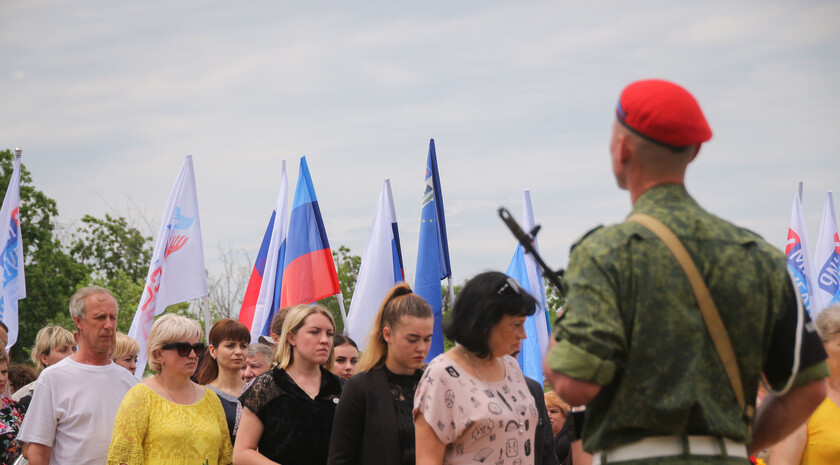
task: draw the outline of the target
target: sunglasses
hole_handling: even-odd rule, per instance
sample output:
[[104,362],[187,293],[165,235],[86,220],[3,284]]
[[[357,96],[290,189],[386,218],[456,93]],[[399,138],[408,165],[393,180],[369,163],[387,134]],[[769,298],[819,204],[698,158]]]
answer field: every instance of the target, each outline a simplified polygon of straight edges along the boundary
[[505,293],[517,295],[517,296],[522,295],[522,290],[519,284],[514,278],[508,277],[504,283],[503,283],[496,292],[497,296]]
[[194,344],[190,344],[189,342],[174,342],[162,346],[162,350],[168,350],[177,349],[178,354],[182,357],[188,357],[191,351],[195,352],[196,356],[200,356],[205,350],[206,345],[202,342],[198,342]]

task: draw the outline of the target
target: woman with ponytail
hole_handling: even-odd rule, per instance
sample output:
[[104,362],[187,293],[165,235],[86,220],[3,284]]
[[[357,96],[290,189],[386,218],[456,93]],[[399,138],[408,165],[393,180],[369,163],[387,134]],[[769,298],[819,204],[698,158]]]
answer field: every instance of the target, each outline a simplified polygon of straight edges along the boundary
[[203,385],[212,390],[220,399],[225,412],[231,443],[235,442],[241,411],[241,406],[238,398],[241,394],[245,385],[241,377],[241,371],[244,366],[251,335],[247,327],[240,322],[230,319],[222,319],[214,324],[209,333],[209,354],[206,354],[196,376],[197,383]]
[[423,372],[424,361],[428,353],[433,329],[433,313],[427,302],[422,297],[415,295],[407,284],[399,284],[390,291],[381,305],[358,366],[358,373],[346,381],[335,415],[330,444],[328,465],[362,464],[383,465],[415,465],[414,431],[412,413],[414,394]]

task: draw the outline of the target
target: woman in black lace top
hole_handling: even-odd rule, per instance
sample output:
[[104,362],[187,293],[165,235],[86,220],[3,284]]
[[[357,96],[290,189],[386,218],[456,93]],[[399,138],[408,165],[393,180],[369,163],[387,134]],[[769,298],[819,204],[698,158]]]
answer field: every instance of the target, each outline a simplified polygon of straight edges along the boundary
[[335,416],[329,450],[328,465],[415,465],[414,429],[412,411],[415,390],[423,372],[422,368],[429,349],[433,328],[433,313],[427,302],[412,292],[408,285],[400,284],[391,290],[383,301],[359,363],[358,373],[346,382]]
[[341,393],[340,379],[321,366],[332,361],[333,354],[332,347],[335,324],[329,311],[320,306],[300,305],[290,309],[284,322],[275,357],[276,367],[256,377],[240,398],[243,409],[234,450],[234,462],[238,465],[275,463],[301,465],[324,465],[327,461],[327,450],[333,418]]

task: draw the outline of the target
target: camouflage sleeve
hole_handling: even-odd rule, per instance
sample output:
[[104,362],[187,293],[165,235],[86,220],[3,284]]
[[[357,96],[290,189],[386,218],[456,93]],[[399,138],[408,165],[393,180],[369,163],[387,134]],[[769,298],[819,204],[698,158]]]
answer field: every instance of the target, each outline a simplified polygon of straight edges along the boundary
[[615,256],[606,252],[597,238],[590,238],[574,247],[565,277],[568,287],[565,311],[556,328],[555,337],[558,342],[548,354],[548,364],[551,369],[575,379],[604,385],[612,381],[616,368],[616,360],[626,347],[625,334],[619,309],[617,290],[616,264],[605,260]]

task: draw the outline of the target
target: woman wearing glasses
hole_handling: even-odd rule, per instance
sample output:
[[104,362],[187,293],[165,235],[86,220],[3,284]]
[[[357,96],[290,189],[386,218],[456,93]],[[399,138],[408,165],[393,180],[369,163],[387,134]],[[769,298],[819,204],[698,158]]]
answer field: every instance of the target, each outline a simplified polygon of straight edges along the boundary
[[454,304],[444,335],[457,342],[457,346],[431,361],[418,386],[414,403],[414,415],[417,465],[496,463],[534,464],[535,427],[538,421],[536,405],[517,362],[510,354],[519,351],[521,340],[526,337],[524,326],[525,318],[535,312],[535,300],[518,286],[516,281],[499,272],[486,272],[475,277],[466,284]]
[[323,367],[331,362],[334,354],[332,349],[335,326],[332,315],[324,307],[313,305],[298,305],[290,309],[284,321],[275,356],[276,367],[256,378],[240,397],[243,409],[234,452],[236,465],[268,464],[277,463],[285,465],[325,465],[334,413],[341,393],[340,379]]
[[217,395],[210,390],[189,380],[196,370],[199,356],[206,346],[201,342],[202,332],[199,322],[174,314],[167,314],[155,321],[147,339],[147,353],[150,366],[157,374],[145,379],[130,389],[123,400],[117,413],[107,463],[111,465],[199,464],[212,465],[228,465],[232,463],[232,449],[224,411]]

